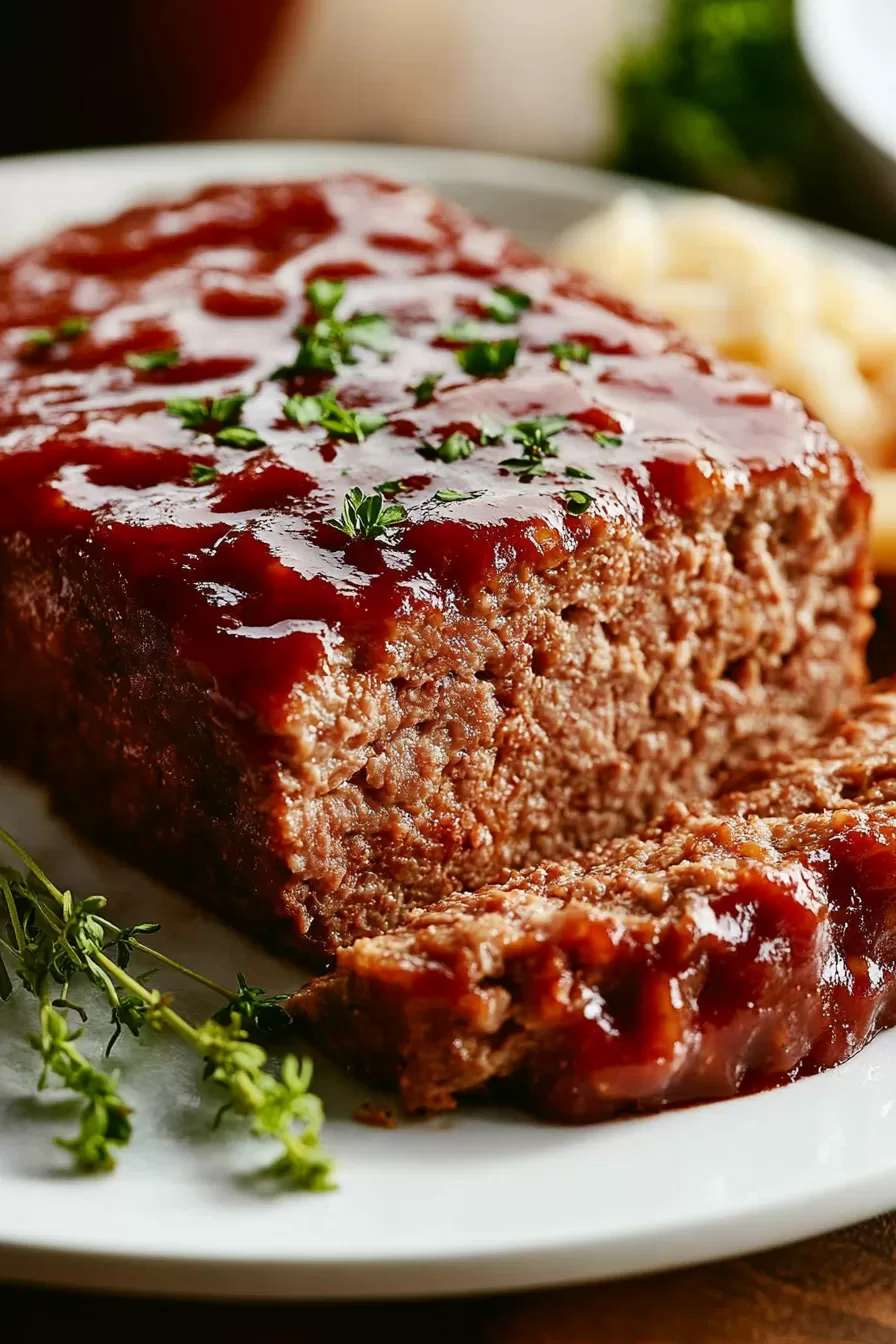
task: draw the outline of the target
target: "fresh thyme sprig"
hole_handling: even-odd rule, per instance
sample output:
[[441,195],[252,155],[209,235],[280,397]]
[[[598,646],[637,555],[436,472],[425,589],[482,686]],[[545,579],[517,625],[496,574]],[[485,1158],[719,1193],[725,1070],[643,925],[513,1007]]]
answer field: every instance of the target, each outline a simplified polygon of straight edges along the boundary
[[72,341],[89,330],[93,322],[87,315],[74,315],[63,319],[53,328],[45,327],[33,329],[26,334],[21,352],[24,357],[31,357],[49,350],[58,342]]
[[[83,1025],[71,1030],[67,1014],[74,1011],[84,1023],[86,1012],[68,998],[73,984],[81,978],[100,991],[111,1008],[115,1031],[109,1050],[124,1026],[136,1036],[147,1026],[169,1030],[197,1052],[205,1063],[203,1077],[223,1093],[218,1118],[230,1110],[246,1119],[254,1136],[278,1139],[283,1151],[265,1173],[293,1187],[316,1190],[330,1188],[332,1163],[319,1144],[324,1111],[318,1098],[310,1092],[311,1064],[286,1055],[277,1074],[271,1071],[265,1049],[250,1040],[248,1028],[281,1028],[287,1020],[278,996],[268,996],[239,976],[237,993],[151,948],[142,939],[158,931],[157,925],[147,923],[120,928],[104,917],[105,898],[96,895],[76,900],[69,891],[60,890],[9,833],[0,827],[0,838],[24,864],[25,872],[0,868],[0,999],[9,998],[15,988],[4,958],[11,963],[23,988],[39,1001],[39,1030],[28,1038],[44,1064],[38,1086],[43,1089],[52,1075],[82,1100],[79,1132],[73,1138],[56,1141],[72,1153],[77,1168],[88,1173],[114,1167],[113,1151],[131,1138],[130,1110],[118,1091],[118,1076],[95,1067],[78,1048]],[[172,1007],[172,999],[130,972],[129,965],[133,952],[143,953],[219,994],[226,1002],[221,1012],[196,1027]]]

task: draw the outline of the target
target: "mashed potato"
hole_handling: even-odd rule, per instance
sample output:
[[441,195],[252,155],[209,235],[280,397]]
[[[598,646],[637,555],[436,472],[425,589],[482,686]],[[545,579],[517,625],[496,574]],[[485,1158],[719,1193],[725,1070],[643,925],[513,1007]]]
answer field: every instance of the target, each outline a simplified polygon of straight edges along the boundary
[[554,251],[562,261],[598,276],[610,288],[673,319],[695,339],[712,344],[728,356],[760,366],[778,384],[798,394],[839,439],[852,446],[872,469],[876,499],[874,551],[881,569],[896,572],[896,471],[896,385],[896,275],[822,245],[788,223],[719,197],[659,203],[638,191],[629,191],[607,209],[578,224],[559,239]]

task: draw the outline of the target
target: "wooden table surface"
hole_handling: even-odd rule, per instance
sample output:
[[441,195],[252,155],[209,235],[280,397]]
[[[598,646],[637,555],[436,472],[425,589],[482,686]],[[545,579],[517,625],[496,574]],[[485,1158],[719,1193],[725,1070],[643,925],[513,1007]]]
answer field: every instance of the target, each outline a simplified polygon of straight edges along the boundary
[[361,1344],[410,1340],[430,1344],[642,1344],[896,1344],[896,1217],[896,1213],[831,1235],[762,1254],[668,1274],[603,1285],[503,1297],[410,1303],[281,1305],[195,1303],[55,1293],[45,1289],[0,1287],[0,1338],[14,1339],[4,1328],[11,1320],[28,1322],[27,1338],[39,1341],[119,1340],[234,1344],[335,1344],[351,1338]]

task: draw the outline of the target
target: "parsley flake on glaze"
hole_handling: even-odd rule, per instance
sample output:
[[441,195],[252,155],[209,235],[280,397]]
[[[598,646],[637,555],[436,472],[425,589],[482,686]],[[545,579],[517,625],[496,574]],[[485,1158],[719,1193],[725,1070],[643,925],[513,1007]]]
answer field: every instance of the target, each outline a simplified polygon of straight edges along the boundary
[[135,372],[142,373],[154,372],[167,369],[176,365],[180,358],[180,352],[176,347],[144,352],[127,352],[124,357],[126,365]]
[[215,435],[215,443],[246,450],[266,446],[266,440],[255,430],[246,426],[233,426],[222,429]]
[[334,313],[345,292],[345,281],[318,278],[307,283],[305,293],[315,317],[313,322],[299,324],[292,332],[300,344],[292,363],[277,369],[271,376],[275,379],[288,378],[312,371],[334,374],[344,365],[355,363],[354,346],[366,347],[385,356],[393,347],[389,324],[381,314],[360,314],[345,320],[338,320]]
[[532,301],[530,297],[524,293],[507,286],[496,286],[484,299],[482,305],[484,309],[493,320],[502,324],[511,324],[516,321],[523,312],[531,307]]
[[568,490],[564,492],[566,511],[569,515],[577,516],[585,514],[593,501],[590,494],[583,490]]
[[93,320],[85,315],[75,315],[62,319],[54,328],[46,327],[33,329],[25,335],[20,355],[26,357],[38,355],[48,350],[57,342],[74,340],[89,330]]
[[408,389],[414,397],[417,405],[427,404],[433,399],[437,385],[445,375],[441,373],[427,373],[417,384],[411,385]]
[[190,468],[190,476],[193,483],[197,485],[205,485],[210,484],[217,480],[218,475],[218,471],[216,467],[208,463],[193,462]]
[[417,452],[426,459],[432,461],[437,460],[446,463],[452,463],[469,458],[472,454],[475,446],[471,438],[466,434],[460,431],[455,431],[438,445],[424,444],[417,448]]
[[481,496],[486,491],[482,490],[470,491],[463,491],[447,488],[442,488],[437,491],[433,497],[435,501],[442,503],[454,502],[470,500]]
[[370,540],[378,540],[385,536],[389,529],[404,525],[407,521],[407,512],[401,504],[388,504],[382,494],[378,492],[366,496],[359,487],[352,487],[344,498],[340,515],[325,519],[325,523],[352,539],[362,538]]
[[475,377],[497,377],[506,372],[516,361],[520,343],[518,338],[493,341],[475,340],[457,352],[457,359],[460,366],[465,372]]
[[368,408],[350,410],[342,406],[333,392],[328,390],[313,396],[293,396],[283,403],[283,414],[300,427],[305,428],[313,424],[320,424],[333,438],[353,438],[359,443],[387,423],[388,416]]
[[560,369],[564,371],[568,370],[571,362],[587,364],[593,352],[590,346],[582,342],[574,341],[566,341],[553,344],[548,348],[557,361]]
[[184,428],[200,431],[208,429],[210,424],[222,428],[239,423],[244,403],[248,398],[247,394],[233,394],[220,398],[206,398],[202,400],[187,398],[174,398],[166,403],[167,414],[180,418]]

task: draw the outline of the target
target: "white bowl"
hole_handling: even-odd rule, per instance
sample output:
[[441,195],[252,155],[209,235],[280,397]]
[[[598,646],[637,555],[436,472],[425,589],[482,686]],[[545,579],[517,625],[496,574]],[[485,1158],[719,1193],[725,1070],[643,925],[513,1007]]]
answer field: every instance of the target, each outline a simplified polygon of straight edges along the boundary
[[796,0],[797,31],[802,53],[814,81],[842,123],[852,131],[854,144],[871,176],[885,203],[896,211],[896,2],[892,0]]

